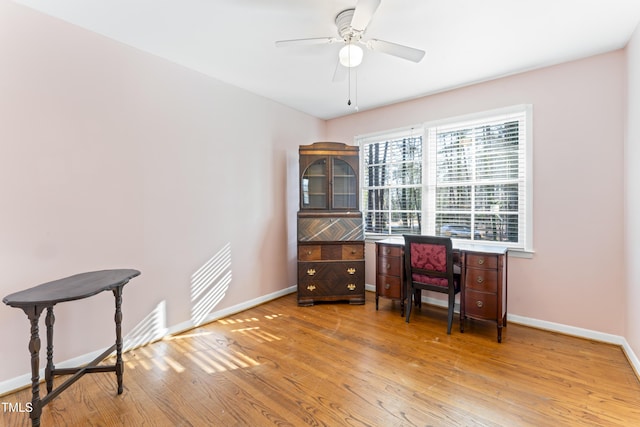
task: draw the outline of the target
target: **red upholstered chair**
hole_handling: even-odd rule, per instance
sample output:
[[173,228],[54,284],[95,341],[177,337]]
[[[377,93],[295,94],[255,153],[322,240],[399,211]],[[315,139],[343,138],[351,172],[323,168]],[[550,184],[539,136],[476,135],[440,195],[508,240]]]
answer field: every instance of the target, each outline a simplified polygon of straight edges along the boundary
[[455,274],[451,239],[447,237],[441,237],[418,235],[404,235],[405,245],[405,275],[407,283],[407,303],[406,322],[409,322],[412,306],[410,298],[414,298],[416,306],[421,306],[421,291],[426,290],[448,294],[448,319],[447,334],[451,334],[455,301],[455,296],[460,290],[460,274]]

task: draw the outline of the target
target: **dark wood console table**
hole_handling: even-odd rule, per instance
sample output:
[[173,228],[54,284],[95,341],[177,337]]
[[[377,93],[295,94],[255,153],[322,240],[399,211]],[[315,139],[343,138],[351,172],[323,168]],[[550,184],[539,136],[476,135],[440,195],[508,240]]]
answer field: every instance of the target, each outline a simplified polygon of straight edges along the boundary
[[[121,308],[123,287],[131,278],[141,275],[139,271],[131,269],[117,269],[83,273],[46,283],[6,296],[3,300],[4,304],[22,309],[28,317],[31,325],[31,338],[28,346],[31,356],[32,384],[32,409],[30,415],[33,426],[39,426],[43,407],[86,373],[105,372],[115,372],[117,377],[118,394],[122,394],[124,364],[122,358],[122,336],[121,331],[122,315]],[[115,311],[116,343],[84,367],[56,369],[53,363],[53,328],[55,319],[52,307],[59,303],[87,298],[104,291],[112,291],[115,297]],[[39,351],[40,351],[39,322],[40,316],[45,307],[47,311],[45,321],[47,329],[47,365],[45,369],[45,378],[48,394],[40,400]],[[53,390],[53,378],[57,375],[70,375],[74,375]],[[116,349],[116,365],[97,365],[112,353]]]

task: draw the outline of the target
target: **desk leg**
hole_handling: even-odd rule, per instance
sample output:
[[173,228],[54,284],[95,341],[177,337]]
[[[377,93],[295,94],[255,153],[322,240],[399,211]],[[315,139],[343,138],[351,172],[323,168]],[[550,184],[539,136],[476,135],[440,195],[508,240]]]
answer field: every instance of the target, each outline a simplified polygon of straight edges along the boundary
[[53,362],[53,329],[55,318],[53,311],[53,307],[47,307],[47,314],[45,319],[45,323],[47,328],[47,365],[45,371],[45,377],[47,390],[47,394],[51,392],[53,388],[53,377],[52,373],[55,368]]
[[36,427],[40,426],[40,419],[42,408],[40,397],[39,382],[40,382],[39,371],[39,353],[41,344],[39,334],[39,320],[43,307],[34,306],[32,307],[24,308],[24,310],[29,319],[31,327],[30,331],[31,335],[29,345],[28,347],[31,355],[32,385],[32,409],[30,413],[30,417],[32,420],[32,426]]
[[117,378],[118,390],[118,394],[122,394],[123,390],[123,374],[124,366],[122,356],[122,334],[121,332],[122,316],[121,306],[122,302],[122,285],[112,290],[115,297],[115,313],[116,335],[116,358],[115,369]]
[[460,332],[464,334],[464,323],[466,316],[466,256],[466,252],[461,252],[460,255],[461,272],[460,281],[460,328]]

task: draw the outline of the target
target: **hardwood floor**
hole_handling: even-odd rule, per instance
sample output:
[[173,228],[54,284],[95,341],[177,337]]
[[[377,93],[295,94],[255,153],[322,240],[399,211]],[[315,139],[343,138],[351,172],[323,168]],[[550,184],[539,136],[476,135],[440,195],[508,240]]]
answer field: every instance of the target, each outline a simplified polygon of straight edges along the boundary
[[[496,342],[495,324],[468,320],[464,334],[456,327],[446,336],[446,310],[423,305],[422,311],[414,310],[408,325],[400,315],[398,304],[381,298],[379,311],[375,310],[374,295],[368,291],[366,305],[328,304],[299,308],[293,294],[125,354],[124,393],[117,396],[114,373],[92,374],[81,379],[43,409],[42,426],[451,426],[640,426],[640,384],[620,347],[511,324],[504,330],[502,345]],[[2,412],[0,424],[7,426],[29,426],[28,413]],[[1,397],[2,402],[23,403],[30,402],[30,389]]]

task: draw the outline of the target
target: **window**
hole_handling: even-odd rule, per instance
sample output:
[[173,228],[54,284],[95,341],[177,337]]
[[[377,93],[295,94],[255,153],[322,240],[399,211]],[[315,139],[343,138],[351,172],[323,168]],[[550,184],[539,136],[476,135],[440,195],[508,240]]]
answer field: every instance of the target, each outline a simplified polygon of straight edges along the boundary
[[419,130],[413,129],[359,138],[364,166],[363,189],[362,193],[366,232],[378,234],[421,234],[440,235],[484,243],[499,242],[510,247],[530,250],[532,246],[531,209],[531,106],[518,106],[475,115],[429,123]]
[[422,206],[423,130],[408,129],[382,135],[367,137],[360,140],[363,177],[363,207],[366,232],[382,234],[419,234],[422,226]]

